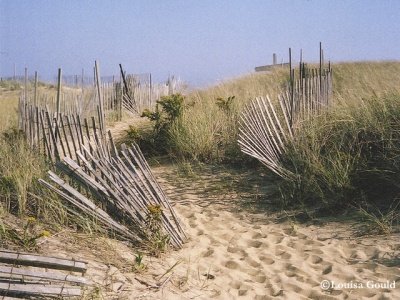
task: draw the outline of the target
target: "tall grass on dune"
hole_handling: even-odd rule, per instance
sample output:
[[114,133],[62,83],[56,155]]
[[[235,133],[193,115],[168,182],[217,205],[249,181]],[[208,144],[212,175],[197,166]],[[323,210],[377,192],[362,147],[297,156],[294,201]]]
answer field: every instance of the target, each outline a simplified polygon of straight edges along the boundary
[[174,123],[169,133],[169,139],[171,143],[171,154],[196,160],[205,161],[235,161],[249,159],[240,152],[237,142],[238,126],[238,118],[244,106],[252,99],[260,95],[270,94],[277,95],[283,87],[288,75],[288,71],[282,68],[278,68],[269,73],[264,73],[254,74],[233,80],[227,81],[205,90],[196,91],[186,96],[185,103],[185,108],[179,121]]
[[356,62],[335,64],[333,68],[333,92],[335,101],[339,101],[350,102],[354,99],[367,98],[374,96],[383,96],[388,93],[400,93],[400,62],[386,61],[382,62]]
[[11,128],[3,132],[0,138],[0,203],[6,211],[18,214],[21,216],[27,215],[31,215],[58,222],[63,220],[64,211],[56,196],[51,195],[40,186],[39,187],[38,179],[45,176],[49,166],[41,156],[31,150],[27,144],[22,133],[15,129]]
[[[232,144],[231,137],[236,135],[236,126],[235,117],[237,113],[233,104],[225,110],[217,106],[214,99],[208,99],[208,101],[200,101],[194,104],[194,106],[185,109],[180,117],[171,127],[168,133],[171,147],[171,152],[178,157],[183,157],[199,161],[211,161],[219,160],[226,156],[226,151],[235,151],[231,148],[237,145]],[[215,103],[210,103],[212,101]]]
[[[333,71],[333,106],[322,114],[300,124],[298,132],[293,141],[287,144],[286,151],[282,157],[282,165],[294,175],[287,180],[280,180],[281,200],[286,207],[301,207],[305,205],[330,211],[343,209],[350,204],[355,206],[372,205],[377,208],[400,207],[396,204],[400,196],[400,62],[365,62],[334,65]],[[276,95],[288,79],[284,69],[276,73],[257,74],[230,82],[226,82],[212,88],[187,95],[186,104],[180,119],[172,125],[169,132],[170,154],[203,161],[246,161],[246,155],[240,153],[237,141],[239,116],[245,104],[257,96],[268,94]],[[236,96],[228,106],[220,105],[221,100],[226,103],[231,96]]]
[[1,81],[0,88],[0,209],[4,212],[17,214],[21,216],[34,216],[50,222],[60,224],[66,220],[66,212],[57,196],[43,189],[37,182],[38,178],[45,177],[49,166],[42,156],[31,150],[27,144],[24,135],[17,128],[17,120],[18,98],[22,90],[19,83],[11,81]]
[[294,179],[284,181],[281,185],[281,190],[286,204],[305,205],[312,205],[318,208],[327,208],[331,209],[344,208],[348,204],[358,205],[364,202],[372,203],[378,207],[387,207],[400,196],[400,94],[391,94],[382,97],[354,100],[346,104],[340,103],[323,114],[303,123],[293,141],[287,145],[287,150],[282,159],[283,166],[295,175]]
[[0,97],[0,133],[7,129],[11,127],[15,127],[17,124],[17,120],[18,98],[18,94],[16,93],[2,92],[2,94]]
[[[209,88],[192,92],[185,97],[185,105],[180,119],[171,126],[168,137],[167,149],[170,155],[209,162],[222,161],[230,162],[234,161],[239,162],[248,161],[247,156],[241,153],[237,144],[238,132],[238,119],[245,105],[251,100],[257,97],[269,95],[271,99],[277,99],[277,95],[285,87],[289,73],[286,68],[277,68],[271,72],[257,73],[226,81]],[[333,68],[333,102],[346,106],[357,101],[375,96],[380,97],[388,93],[400,93],[400,62],[363,62],[361,63],[349,63],[335,64]],[[234,96],[234,99],[226,109],[218,105],[219,98],[225,101]]]

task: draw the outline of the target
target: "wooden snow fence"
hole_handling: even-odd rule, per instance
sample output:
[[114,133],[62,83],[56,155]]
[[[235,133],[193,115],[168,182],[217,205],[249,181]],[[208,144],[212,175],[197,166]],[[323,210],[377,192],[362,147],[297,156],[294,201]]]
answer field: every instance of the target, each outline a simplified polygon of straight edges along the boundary
[[67,115],[60,113],[53,113],[26,103],[20,103],[20,127],[25,134],[28,144],[38,152],[43,154],[54,164],[54,170],[49,171],[49,180],[39,179],[40,183],[53,191],[75,207],[69,212],[79,214],[84,213],[95,218],[101,224],[117,235],[133,242],[145,242],[150,238],[146,223],[152,206],[156,205],[161,208],[161,223],[163,230],[170,238],[171,245],[179,249],[186,240],[186,236],[175,212],[171,205],[169,200],[156,180],[147,162],[138,146],[134,144],[129,147],[123,145],[121,151],[117,150],[110,131],[106,132],[105,126],[102,120],[103,114],[99,107],[97,118],[81,119],[79,115]]
[[[239,131],[239,137],[238,141],[242,152],[251,156],[257,159],[272,171],[282,177],[290,176],[290,174],[283,168],[279,162],[280,156],[284,150],[285,142],[294,135],[290,126],[288,117],[284,112],[284,107],[280,101],[281,105],[279,108],[274,105],[268,96],[257,98],[248,105],[241,116]],[[280,116],[284,117],[284,121]]]
[[144,109],[154,110],[157,102],[162,96],[166,96],[176,91],[180,91],[182,87],[182,83],[173,77],[168,78],[167,84],[163,83],[153,83],[151,73],[141,74],[126,74],[120,65],[121,72],[119,76],[108,76],[104,77],[100,76],[99,63],[95,62],[93,78],[84,77],[84,75],[66,76],[62,74],[62,70],[58,68],[57,82],[54,89],[44,89],[40,87],[39,76],[36,71],[34,77],[29,77],[27,69],[25,69],[25,77],[20,78],[24,84],[24,88],[20,99],[22,103],[39,107],[47,110],[50,114],[62,112],[68,115],[79,115],[82,119],[96,115],[99,108],[106,116],[112,120],[121,120],[124,112],[126,112],[135,116],[140,115]]
[[303,62],[300,62],[299,73],[299,79],[294,78],[296,74],[292,66],[290,53],[290,78],[286,88],[278,97],[277,101],[272,101],[268,96],[264,97],[259,97],[252,101],[247,105],[242,113],[239,125],[239,135],[238,142],[242,152],[251,156],[257,159],[277,175],[284,178],[290,178],[293,174],[282,166],[280,159],[285,150],[285,146],[289,140],[294,137],[302,122],[320,113],[330,105],[330,99],[332,92],[332,70],[330,64],[327,69],[323,67],[323,59],[322,50],[320,47],[320,63],[319,68],[309,70]]
[[81,297],[81,287],[90,283],[83,277],[87,269],[86,262],[61,258],[51,257],[28,253],[15,252],[6,250],[0,250],[0,299],[41,298],[54,298]]

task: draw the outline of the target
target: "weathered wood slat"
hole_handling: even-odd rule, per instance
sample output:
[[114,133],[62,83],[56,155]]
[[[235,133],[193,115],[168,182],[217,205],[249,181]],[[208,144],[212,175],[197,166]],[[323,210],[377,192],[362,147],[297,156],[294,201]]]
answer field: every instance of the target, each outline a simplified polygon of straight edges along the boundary
[[[68,157],[65,157],[63,161],[64,161],[65,164],[69,169],[71,173],[71,176],[77,179],[82,182],[82,183],[87,184],[93,189],[105,195],[105,196],[109,196],[107,189],[106,189],[94,179],[89,175],[74,161]],[[90,171],[94,173],[96,171],[92,169],[92,168],[90,164],[86,161],[85,157],[81,156],[80,152],[78,151],[77,150],[77,154],[86,165],[86,166],[89,170]]]
[[87,280],[83,277],[73,275],[69,274],[65,274],[52,272],[44,272],[33,270],[35,271],[16,267],[0,266],[0,278],[14,280],[12,279],[25,280],[31,278],[38,278],[53,281],[58,281],[74,283],[83,285],[87,284]]
[[43,256],[31,254],[23,254],[19,253],[0,250],[0,262],[9,264],[18,265],[31,266],[55,269],[61,270],[65,270],[86,273],[86,262],[50,257]]
[[[161,187],[151,171],[150,167],[144,157],[139,147],[134,143],[131,148],[134,152],[133,158],[137,157],[139,162],[139,166],[142,166],[144,170],[146,170],[147,175],[147,179],[151,185],[155,190],[157,195],[160,197],[160,201],[164,207],[168,209],[175,223],[176,227],[170,232],[176,233],[178,237],[180,243],[186,239],[186,235],[181,224],[180,223],[175,211],[172,207],[168,198]],[[129,151],[131,154],[132,156],[132,151]],[[169,219],[167,218],[167,219],[169,223]],[[175,226],[171,224],[170,224],[170,225]]]
[[[129,229],[115,221],[104,211],[100,208],[92,205],[91,201],[85,200],[85,196],[81,195],[80,200],[84,199],[83,202],[77,200],[56,188],[40,178],[40,182],[51,190],[55,192],[59,195],[84,212],[89,214],[97,218],[101,222],[106,225],[112,230],[119,233],[122,236],[137,242],[141,242],[142,240],[138,235],[130,231]],[[75,211],[76,216],[80,214]]]
[[7,295],[26,295],[41,296],[45,295],[50,296],[75,297],[81,295],[81,288],[79,287],[62,286],[50,285],[28,284],[4,283],[0,282],[0,294]]
[[112,186],[106,184],[106,183],[100,176],[96,176],[97,179],[102,182],[103,186],[107,186],[107,189],[111,195],[115,198],[117,206],[120,206],[124,211],[129,213],[134,221],[138,224],[144,224],[145,216],[141,210],[137,208],[135,204],[133,204],[134,208],[133,212],[128,205],[133,205],[130,201],[125,199],[125,195],[123,194],[121,189],[118,185],[118,183],[114,182],[106,170],[101,166],[99,162],[92,157],[86,148],[85,150],[92,161],[101,171],[111,184]]
[[47,151],[47,155],[51,162],[52,160],[52,152],[50,148],[49,141],[47,138],[45,128],[43,115],[43,111],[41,114],[40,112],[40,121],[43,134],[43,140],[45,147],[44,151],[46,154],[46,149]]
[[60,158],[60,157],[58,149],[58,145],[56,141],[55,134],[53,130],[52,124],[50,118],[48,110],[47,112],[46,110],[45,115],[47,121],[48,131],[49,131],[51,140],[50,141],[54,150],[54,155],[57,160],[61,159]]

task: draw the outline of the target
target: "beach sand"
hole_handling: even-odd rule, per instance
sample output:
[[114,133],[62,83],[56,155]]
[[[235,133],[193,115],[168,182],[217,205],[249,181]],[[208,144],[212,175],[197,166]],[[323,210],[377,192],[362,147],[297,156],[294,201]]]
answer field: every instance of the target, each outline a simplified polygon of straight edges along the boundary
[[[60,248],[64,248],[67,257],[71,246],[77,258],[84,258],[90,262],[86,276],[98,287],[97,294],[104,299],[400,299],[400,235],[359,237],[355,236],[353,228],[348,223],[332,222],[322,225],[304,225],[294,222],[278,222],[266,212],[255,213],[237,205],[241,195],[228,187],[220,188],[218,194],[211,188],[225,180],[218,174],[206,174],[200,177],[183,179],[183,183],[177,181],[176,168],[156,167],[155,173],[181,218],[190,239],[182,249],[164,254],[160,258],[144,257],[143,262],[147,268],[140,272],[132,272],[136,252],[119,242],[104,238],[91,242],[92,250],[84,249],[77,244],[65,241],[58,244],[50,240],[43,244],[43,250],[60,253]],[[320,288],[323,280],[328,281],[331,287]],[[382,284],[379,288],[371,284]]]

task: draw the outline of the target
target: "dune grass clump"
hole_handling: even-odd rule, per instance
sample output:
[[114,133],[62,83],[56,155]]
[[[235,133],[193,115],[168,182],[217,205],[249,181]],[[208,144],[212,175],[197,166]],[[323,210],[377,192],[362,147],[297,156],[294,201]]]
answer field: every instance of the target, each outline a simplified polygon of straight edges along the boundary
[[223,82],[215,86],[202,90],[194,91],[186,96],[185,105],[181,118],[170,128],[169,136],[172,146],[172,153],[177,156],[192,160],[206,162],[242,162],[250,159],[241,152],[237,143],[238,131],[238,119],[243,108],[249,101],[258,96],[268,94],[273,95],[277,95],[283,86],[289,72],[286,69],[278,68],[269,73],[259,73],[253,74],[232,80]]
[[39,177],[44,175],[45,169],[45,162],[33,153],[26,143],[23,133],[13,128],[3,133],[0,139],[0,197],[8,211],[17,212],[21,215],[24,215],[27,209],[28,192],[34,190],[36,184],[35,182]]
[[18,81],[12,80],[0,80],[0,88],[6,90],[11,91],[15,91],[21,89],[21,85]]
[[370,203],[379,208],[384,207],[389,207],[400,195],[400,93],[377,98],[362,99],[333,107],[323,114],[301,124],[292,142],[287,145],[287,150],[282,159],[282,165],[294,174],[293,179],[284,181],[280,186],[285,204],[306,205],[333,210],[345,208],[349,204],[359,206],[365,203]]

